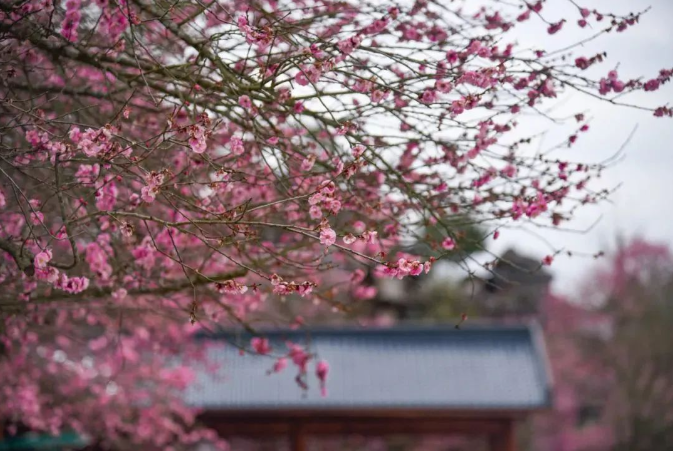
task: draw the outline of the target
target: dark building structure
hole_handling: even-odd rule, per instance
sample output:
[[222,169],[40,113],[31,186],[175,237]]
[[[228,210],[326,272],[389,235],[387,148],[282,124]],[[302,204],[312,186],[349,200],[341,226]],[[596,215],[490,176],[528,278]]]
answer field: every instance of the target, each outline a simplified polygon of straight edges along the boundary
[[313,439],[350,435],[383,436],[399,434],[421,435],[428,434],[482,439],[486,449],[493,451],[514,451],[516,447],[514,431],[516,421],[547,407],[550,401],[550,383],[544,347],[539,330],[535,324],[526,326],[469,326],[459,330],[452,327],[369,329],[327,329],[308,331],[270,331],[264,334],[281,349],[287,340],[308,345],[318,358],[327,360],[331,367],[328,383],[328,397],[322,397],[315,382],[303,391],[295,382],[296,368],[288,368],[279,374],[266,375],[274,360],[257,354],[240,356],[236,347],[224,343],[224,339],[245,342],[249,337],[226,335],[211,340],[213,359],[221,364],[222,372],[216,375],[202,373],[187,395],[188,402],[204,410],[201,419],[225,437],[276,438],[273,449],[308,450]]
[[540,314],[541,303],[547,294],[552,277],[541,265],[540,261],[519,254],[512,249],[501,256],[492,269],[491,273],[481,285],[475,296],[481,314],[491,318],[514,317],[536,317]]

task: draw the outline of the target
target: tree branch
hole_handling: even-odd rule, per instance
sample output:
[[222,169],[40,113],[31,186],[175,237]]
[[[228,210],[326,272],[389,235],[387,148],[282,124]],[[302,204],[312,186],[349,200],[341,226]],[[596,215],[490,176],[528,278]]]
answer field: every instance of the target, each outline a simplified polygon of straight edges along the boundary
[[33,276],[35,272],[35,269],[32,256],[28,253],[24,253],[20,247],[8,240],[0,238],[0,249],[6,251],[13,258],[20,270],[29,276]]

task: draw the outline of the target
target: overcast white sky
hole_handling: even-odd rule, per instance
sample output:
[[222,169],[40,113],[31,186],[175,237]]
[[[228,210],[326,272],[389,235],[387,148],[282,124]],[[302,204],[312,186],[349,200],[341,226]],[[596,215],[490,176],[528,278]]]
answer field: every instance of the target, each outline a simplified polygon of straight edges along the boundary
[[[582,136],[575,147],[556,154],[559,158],[593,163],[608,158],[620,148],[636,125],[637,131],[626,147],[624,160],[603,175],[600,186],[611,187],[621,184],[621,188],[612,196],[612,202],[581,209],[571,224],[565,224],[583,230],[601,217],[600,222],[589,232],[582,234],[555,231],[547,229],[533,229],[542,239],[523,231],[505,231],[498,241],[490,243],[490,249],[499,254],[511,246],[540,259],[549,252],[548,240],[557,248],[591,253],[612,248],[618,235],[639,236],[673,245],[673,118],[656,118],[647,112],[611,106],[574,93],[562,106],[562,111],[576,112],[589,108],[592,116],[591,133]],[[579,4],[588,8],[619,13],[651,7],[650,11],[642,17],[641,23],[627,32],[610,34],[575,51],[575,56],[591,56],[602,50],[607,51],[608,59],[597,70],[602,75],[619,65],[620,79],[627,79],[641,75],[652,79],[661,68],[673,68],[673,0],[578,0]],[[596,262],[591,258],[572,258],[558,256],[551,269],[555,277],[554,287],[557,292],[572,293],[586,280]],[[547,36],[541,23],[534,21],[518,31],[520,43],[529,45],[537,42],[539,46],[551,50],[588,36],[587,31],[579,28],[574,20],[565,24],[561,38]],[[627,99],[648,106],[660,106],[670,102],[673,106],[673,82],[656,92],[633,95]],[[554,22],[575,11],[569,1],[553,0],[547,2],[543,11],[545,18]],[[545,127],[536,123],[530,127]]]

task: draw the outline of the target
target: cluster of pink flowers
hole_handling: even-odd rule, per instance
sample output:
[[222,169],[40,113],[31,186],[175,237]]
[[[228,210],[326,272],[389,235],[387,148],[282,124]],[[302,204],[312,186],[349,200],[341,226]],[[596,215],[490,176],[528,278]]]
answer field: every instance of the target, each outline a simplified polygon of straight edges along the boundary
[[580,12],[581,18],[577,21],[578,25],[582,28],[587,27],[588,23],[586,19],[590,16],[591,13],[589,9],[585,8],[580,8]]
[[[309,154],[302,160],[301,167],[302,171],[310,171],[313,167],[315,163],[317,157],[313,154]],[[313,218],[316,219],[318,218]]]
[[242,139],[238,137],[234,136],[233,135],[230,139],[229,143],[229,147],[233,155],[235,155],[239,156],[244,154],[245,152],[244,144]]
[[193,152],[200,154],[206,151],[207,146],[206,139],[206,131],[204,127],[199,124],[195,124],[189,128],[189,138],[188,142]]
[[670,81],[673,74],[673,69],[668,70],[666,69],[661,69],[658,76],[655,78],[651,79],[644,83],[643,88],[646,91],[655,91],[659,89],[662,85]]
[[239,283],[233,280],[227,280],[227,281],[216,283],[216,290],[221,293],[230,294],[243,294],[247,292],[248,288],[247,286]]
[[[310,196],[308,202],[310,206],[309,211],[310,217],[315,220],[323,218],[324,212],[335,215],[340,211],[342,206],[340,201],[336,196],[336,185],[332,181],[323,183],[316,193]],[[321,243],[322,241],[322,230],[329,229],[329,224],[324,221],[321,224]],[[333,240],[329,245],[334,244]],[[330,234],[330,232],[325,233]]]
[[146,176],[146,181],[147,185],[141,188],[141,198],[143,202],[149,203],[153,203],[160,190],[161,186],[164,181],[164,174],[162,173],[152,172]]
[[537,197],[527,202],[520,198],[516,199],[513,204],[511,209],[512,217],[515,220],[520,218],[524,215],[531,218],[534,218],[547,211],[548,207],[548,200],[546,195],[541,191],[539,191]]
[[110,243],[111,238],[109,234],[100,234],[94,242],[89,243],[86,247],[86,260],[90,268],[98,277],[102,283],[108,282],[112,273],[112,268],[108,261],[108,257],[115,255]]
[[[43,160],[48,157],[50,162],[54,163],[57,155],[66,156],[70,154],[68,146],[61,142],[56,140],[52,140],[49,134],[45,132],[34,129],[32,130],[28,130],[25,135],[26,139],[33,148],[37,150],[44,151],[37,154],[38,160]],[[16,164],[27,164],[31,161],[31,157],[24,155],[18,155],[15,159]]]
[[373,230],[367,230],[358,235],[355,235],[351,233],[346,233],[343,238],[343,242],[346,244],[353,244],[359,240],[363,243],[370,243],[370,244],[375,242],[378,236],[378,232]]
[[618,74],[616,70],[613,70],[608,73],[608,77],[600,80],[599,92],[601,95],[605,95],[612,91],[616,93],[620,93],[624,90],[625,86],[623,82],[618,79]]
[[80,293],[88,288],[90,282],[88,278],[84,277],[70,277],[51,266],[49,264],[53,257],[52,249],[45,249],[36,254],[34,258],[35,273],[38,280],[42,280],[51,284],[53,287],[72,294]]
[[148,271],[154,267],[156,260],[157,256],[157,252],[153,245],[150,237],[145,237],[141,243],[137,246],[132,249],[131,253],[135,261],[135,264],[143,268]]
[[430,270],[434,261],[434,257],[423,263],[417,260],[409,259],[402,257],[394,264],[390,264],[384,265],[381,269],[381,273],[386,277],[402,279],[407,276],[417,276],[424,272],[427,274]]
[[665,106],[661,106],[663,107],[658,107],[655,109],[654,116],[659,117],[665,117],[663,116],[673,117],[673,108]]
[[93,184],[99,176],[100,172],[100,165],[96,163],[97,164],[92,165],[84,164],[80,165],[75,175],[78,181],[83,184]]
[[78,127],[73,127],[69,134],[70,139],[76,144],[78,149],[82,151],[89,157],[97,157],[105,154],[111,151],[113,145],[112,140],[112,133],[117,131],[112,127],[103,127],[99,129],[88,129],[83,132],[82,133]]
[[360,45],[362,41],[362,37],[356,35],[342,40],[337,43],[337,47],[342,54],[347,55],[351,53]]
[[265,50],[273,40],[273,30],[269,27],[265,27],[261,29],[256,29],[250,26],[247,16],[239,16],[237,20],[238,29],[245,34],[246,41],[250,44],[254,44],[260,52]]
[[377,89],[375,89],[371,91],[370,96],[372,102],[375,103],[379,103],[386,99],[389,96],[390,92]]
[[81,18],[81,11],[80,13],[81,4],[81,0],[67,0],[65,4],[66,11],[64,20],[63,20],[61,28],[61,33],[68,41],[75,42],[78,40],[78,35],[77,31]]
[[312,293],[313,289],[316,285],[315,283],[307,281],[300,283],[284,281],[281,277],[274,273],[270,278],[274,293],[281,296],[285,296],[293,294],[297,294],[304,297]]
[[[127,18],[128,13],[121,8],[115,6],[107,1],[99,0],[98,5],[103,7],[103,13],[100,22],[101,30],[110,42],[114,43],[118,41],[124,31],[128,28],[129,22]],[[131,13],[131,20],[132,18],[137,26],[139,22],[137,15]]]
[[308,83],[317,84],[320,79],[322,72],[316,65],[302,65],[299,71],[295,76],[295,82],[301,86],[306,86],[310,84]]
[[62,290],[68,293],[72,294],[76,294],[81,292],[85,290],[89,287],[90,281],[87,277],[69,277],[65,274],[61,273],[59,279],[54,283],[54,287]]
[[118,195],[118,190],[115,181],[116,177],[111,174],[108,174],[101,180],[96,183],[96,188],[95,196],[97,208],[101,211],[113,211]]
[[[288,353],[276,359],[269,374],[282,372],[288,366],[288,359],[294,364],[298,371],[295,380],[300,387],[305,390],[308,389],[307,376],[308,364],[314,357],[301,345],[289,341],[285,343]],[[329,366],[326,361],[321,360],[316,363],[315,374],[319,384],[322,396],[327,396],[326,386],[327,378],[329,371]],[[251,346],[254,352],[260,355],[269,355],[272,351],[272,346],[267,338],[259,337],[253,337],[251,340]]]
[[493,75],[491,71],[487,70],[481,70],[477,71],[468,71],[462,74],[456,83],[463,84],[469,84],[477,87],[486,89],[491,87],[497,84],[497,79]]

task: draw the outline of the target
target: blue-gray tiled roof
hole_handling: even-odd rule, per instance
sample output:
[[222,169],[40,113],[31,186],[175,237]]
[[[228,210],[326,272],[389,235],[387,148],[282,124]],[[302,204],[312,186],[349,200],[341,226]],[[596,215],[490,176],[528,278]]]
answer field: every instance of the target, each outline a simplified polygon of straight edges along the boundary
[[280,343],[288,339],[304,345],[310,336],[310,348],[330,364],[327,397],[321,398],[311,364],[308,392],[301,390],[295,382],[296,370],[292,363],[280,374],[266,375],[274,360],[270,358],[247,354],[241,357],[236,347],[226,344],[224,338],[248,344],[249,337],[220,336],[211,350],[211,356],[222,368],[216,377],[203,373],[198,373],[197,382],[188,392],[187,400],[190,404],[208,409],[273,409],[408,408],[481,409],[507,409],[526,410],[547,406],[549,401],[549,380],[545,363],[547,358],[536,326],[505,327],[473,326],[457,330],[451,327],[372,329],[315,330],[310,332],[276,331],[263,333],[273,342]]

